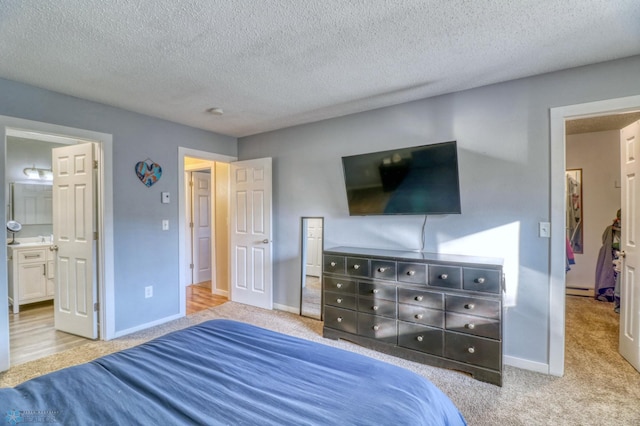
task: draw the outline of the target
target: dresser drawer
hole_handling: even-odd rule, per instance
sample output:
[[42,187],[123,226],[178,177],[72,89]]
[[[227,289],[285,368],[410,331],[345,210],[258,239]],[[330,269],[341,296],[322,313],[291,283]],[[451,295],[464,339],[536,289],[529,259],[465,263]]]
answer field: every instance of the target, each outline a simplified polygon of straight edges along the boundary
[[429,265],[428,270],[428,284],[431,286],[441,287],[455,289],[462,289],[462,268],[451,266]]
[[416,284],[427,284],[427,277],[426,273],[427,267],[425,264],[398,262],[397,265],[397,277],[398,281]]
[[46,260],[46,249],[34,249],[32,250],[28,250],[26,251],[20,250],[17,255],[18,259],[18,263],[42,262]]
[[430,292],[398,287],[398,302],[403,303],[417,305],[421,307],[444,310],[444,294],[440,293]]
[[397,344],[397,325],[396,320],[379,316],[365,314],[363,313],[358,313],[358,334],[365,337],[371,338],[393,344]]
[[392,261],[371,260],[371,277],[377,279],[381,279],[391,281],[396,281],[396,262]]
[[454,331],[469,334],[495,339],[500,339],[500,323],[498,320],[477,316],[460,314],[451,312],[446,312],[446,329],[450,331]]
[[501,370],[502,358],[500,341],[498,341],[467,335],[450,332],[445,332],[445,357],[466,363],[475,365],[495,370]]
[[422,306],[403,304],[398,304],[398,319],[404,321],[412,322],[435,327],[444,328],[445,324],[445,311],[421,307]]
[[343,293],[324,292],[324,298],[325,304],[332,306],[355,310],[357,309],[357,298],[355,295],[341,294]]
[[358,297],[358,311],[360,312],[392,318],[396,319],[396,305],[395,301],[368,298],[362,297]]
[[346,273],[351,276],[358,277],[369,277],[369,259],[352,257],[346,257]]
[[378,283],[374,283],[360,282],[358,286],[358,291],[359,295],[367,297],[371,297],[377,300],[381,299],[393,301],[395,302],[396,298],[396,287],[392,285]]
[[494,319],[500,319],[500,302],[499,300],[469,297],[447,294],[445,304],[447,312],[456,312],[466,314],[481,316]]
[[475,268],[465,268],[463,270],[463,290],[482,292],[499,294],[501,290],[501,275],[500,271]]
[[355,294],[356,292],[357,286],[356,282],[352,280],[339,278],[329,277],[324,277],[324,290],[333,292],[349,294]]
[[324,316],[324,326],[330,328],[354,334],[357,334],[358,325],[357,324],[357,312],[349,310],[326,306],[325,305]]
[[398,325],[398,345],[407,348],[439,356],[443,356],[444,340],[444,330],[416,324],[405,323],[399,320]]
[[323,271],[327,273],[345,274],[345,256],[325,255],[323,257]]

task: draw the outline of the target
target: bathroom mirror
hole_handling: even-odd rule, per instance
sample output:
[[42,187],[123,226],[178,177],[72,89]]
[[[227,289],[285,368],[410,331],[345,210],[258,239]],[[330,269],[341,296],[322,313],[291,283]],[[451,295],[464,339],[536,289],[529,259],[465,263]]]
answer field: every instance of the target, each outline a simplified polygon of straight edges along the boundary
[[323,217],[302,217],[301,242],[301,286],[300,309],[300,315],[320,320],[322,319],[322,263],[323,241]]
[[52,184],[28,183],[11,183],[10,187],[11,205],[11,219],[25,225],[48,225],[52,224]]

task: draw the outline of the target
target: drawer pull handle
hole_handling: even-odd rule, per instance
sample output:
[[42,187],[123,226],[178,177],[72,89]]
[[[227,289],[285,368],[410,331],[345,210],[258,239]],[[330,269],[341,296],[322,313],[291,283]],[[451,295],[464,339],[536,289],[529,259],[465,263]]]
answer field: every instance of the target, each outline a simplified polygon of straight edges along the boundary
[[375,305],[371,308],[375,311],[376,311],[380,308],[376,305]]
[[342,288],[343,284],[341,283],[336,283],[336,287],[339,289]]
[[471,323],[469,323],[465,325],[465,327],[471,330],[475,329],[475,324]]
[[337,266],[336,265],[336,262],[332,262],[334,261],[330,262],[330,266],[333,267]]
[[353,269],[358,270],[360,267],[360,265],[358,264],[354,264],[353,267]]
[[475,282],[479,284],[481,284],[485,283],[485,278],[481,277],[476,279],[475,278]]
[[338,298],[337,300],[336,298],[336,302],[339,304],[341,304],[343,300],[342,298]]
[[372,293],[375,294],[379,293],[379,289],[374,289],[373,288]]
[[423,315],[421,314],[416,314],[415,317],[417,319],[422,319],[423,317]]
[[421,301],[423,300],[423,296],[416,296],[415,299],[417,301]]
[[422,342],[424,340],[423,336],[419,335],[421,336],[417,336],[416,339],[418,342]]
[[441,274],[439,278],[443,280],[444,280],[448,279],[448,274]]
[[472,303],[468,303],[470,304],[465,304],[464,307],[466,309],[471,310],[475,308],[475,305]]
[[409,270],[407,273],[407,275],[412,276],[416,275],[415,274],[415,271],[413,270]]
[[379,267],[381,268],[378,268],[378,272],[383,273],[385,272],[387,268],[383,267]]
[[378,331],[380,329],[379,325],[375,325],[372,327],[374,331]]
[[470,347],[467,349],[470,354],[471,354],[475,353],[475,349],[474,347]]
[[40,254],[33,254],[31,255],[24,255],[24,258],[27,259],[39,258],[40,256]]
[[340,323],[344,320],[343,319],[342,317],[338,317],[337,320],[338,323]]

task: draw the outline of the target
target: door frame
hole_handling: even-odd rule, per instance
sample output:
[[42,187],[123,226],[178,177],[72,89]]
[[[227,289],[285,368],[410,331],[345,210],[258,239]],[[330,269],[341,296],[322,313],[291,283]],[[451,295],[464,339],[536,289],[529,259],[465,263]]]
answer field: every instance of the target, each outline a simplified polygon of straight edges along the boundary
[[615,114],[640,110],[640,95],[625,97],[559,107],[550,108],[550,215],[551,226],[549,288],[548,369],[547,373],[551,375],[562,376],[564,372],[565,360],[565,312],[566,302],[565,298],[566,284],[565,267],[566,260],[565,221],[565,192],[564,179],[566,164],[566,141],[565,120]]
[[[96,261],[98,269],[97,277],[98,283],[98,295],[100,303],[99,316],[99,334],[101,340],[109,340],[115,337],[114,253],[113,198],[113,136],[110,134],[36,121],[0,115],[0,163],[6,167],[6,139],[7,129],[15,129],[53,135],[62,135],[71,139],[77,139],[96,143],[98,148],[96,155],[99,163],[97,183],[98,217],[98,255]],[[8,304],[0,302],[0,348],[6,348],[6,351],[0,350],[0,371],[8,369],[10,365],[9,354],[9,337]],[[0,262],[0,300],[7,300],[8,294],[8,279],[6,262]],[[0,237],[0,258],[6,259],[6,232],[1,232]],[[6,177],[3,172],[0,176],[0,199],[6,200]],[[6,209],[3,208],[0,214],[0,223],[6,223]]]
[[[237,157],[214,153],[183,147],[178,147],[178,206],[179,210],[178,223],[180,224],[178,231],[178,243],[179,251],[178,255],[180,274],[179,285],[179,302],[180,309],[179,316],[182,317],[186,315],[186,294],[184,290],[187,284],[187,279],[185,271],[186,259],[187,259],[186,246],[187,237],[184,225],[186,222],[186,196],[185,161],[185,157],[191,157],[203,160],[229,163],[237,161]],[[214,252],[212,250],[212,257]]]

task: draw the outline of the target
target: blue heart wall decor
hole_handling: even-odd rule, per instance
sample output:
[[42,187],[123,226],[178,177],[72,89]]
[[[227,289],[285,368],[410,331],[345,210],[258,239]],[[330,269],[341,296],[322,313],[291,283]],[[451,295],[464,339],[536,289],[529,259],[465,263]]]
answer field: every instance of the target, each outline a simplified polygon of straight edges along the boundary
[[162,167],[158,164],[149,159],[138,162],[135,167],[136,174],[141,181],[148,187],[150,187],[158,181],[162,175]]

